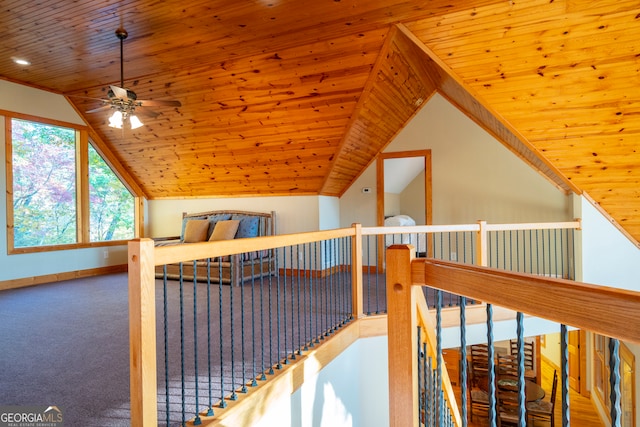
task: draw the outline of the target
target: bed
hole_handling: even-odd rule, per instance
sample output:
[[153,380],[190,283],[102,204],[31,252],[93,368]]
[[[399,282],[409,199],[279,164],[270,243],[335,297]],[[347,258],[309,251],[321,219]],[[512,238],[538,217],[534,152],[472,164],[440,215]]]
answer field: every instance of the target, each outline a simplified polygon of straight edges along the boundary
[[[163,246],[210,241],[258,237],[275,235],[275,223],[276,215],[274,211],[268,213],[236,210],[215,210],[206,212],[190,213],[183,213],[181,235],[172,237],[154,238],[155,246]],[[196,260],[195,276],[198,281],[205,281],[209,280],[213,283],[239,285],[244,281],[277,274],[274,257],[271,249],[261,251],[253,251],[207,260]],[[166,269],[166,278],[172,280],[180,280],[180,264],[167,264]],[[194,277],[194,262],[182,263],[182,279],[192,281]],[[164,266],[156,266],[156,278],[164,278]]]
[[[401,233],[387,234],[385,238],[385,246],[388,247],[394,244],[410,244],[414,246],[417,256],[423,256],[426,251],[426,233],[407,232],[405,233]],[[393,215],[385,218],[384,227],[411,227],[416,226],[415,220],[411,217],[407,215]]]

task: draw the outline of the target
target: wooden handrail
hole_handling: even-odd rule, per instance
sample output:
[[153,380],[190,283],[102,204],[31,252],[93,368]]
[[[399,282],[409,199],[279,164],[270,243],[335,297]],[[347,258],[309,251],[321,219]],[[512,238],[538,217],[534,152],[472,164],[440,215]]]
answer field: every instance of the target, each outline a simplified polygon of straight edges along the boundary
[[352,237],[355,233],[355,228],[348,228],[323,231],[260,237],[185,244],[155,247],[155,265],[161,265],[216,257],[270,249],[345,237]]
[[623,340],[640,343],[640,293],[616,288],[580,283],[568,280],[505,271],[492,268],[460,264],[432,259],[417,259],[412,262],[412,281],[418,283],[470,298],[501,306],[510,309]]

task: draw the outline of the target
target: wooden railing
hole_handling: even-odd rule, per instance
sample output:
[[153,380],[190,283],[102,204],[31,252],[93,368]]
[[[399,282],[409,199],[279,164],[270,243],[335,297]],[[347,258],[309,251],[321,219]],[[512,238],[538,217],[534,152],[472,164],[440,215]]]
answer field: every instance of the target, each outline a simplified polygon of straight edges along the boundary
[[[158,418],[156,366],[157,362],[156,347],[155,267],[167,264],[287,247],[291,248],[330,239],[351,239],[349,267],[351,279],[351,318],[358,319],[365,317],[363,306],[363,273],[388,271],[388,275],[395,275],[401,267],[387,261],[387,266],[376,265],[367,257],[363,244],[368,237],[374,237],[377,242],[384,241],[384,237],[396,234],[415,234],[417,243],[421,241],[420,236],[425,236],[426,248],[418,248],[420,252],[432,255],[440,253],[445,258],[455,253],[459,261],[491,264],[492,254],[501,259],[515,256],[519,259],[527,250],[524,237],[506,238],[504,234],[495,238],[499,244],[492,245],[491,232],[496,230],[579,229],[579,222],[552,224],[488,225],[481,221],[477,224],[450,226],[382,227],[364,228],[357,224],[350,228],[326,231],[192,244],[177,246],[155,247],[151,239],[137,239],[129,242],[129,286],[131,393],[131,414],[132,426],[157,426]],[[537,261],[521,268],[534,270],[535,274],[544,275],[555,274],[550,262],[537,260],[539,255],[528,254]],[[419,315],[411,315],[420,320],[426,339],[433,341],[433,326],[423,306]],[[454,419],[459,419],[445,371],[443,387],[449,387],[444,393],[448,400]],[[573,257],[572,252],[562,249],[554,252],[554,259],[569,259]],[[447,233],[470,233],[471,237],[465,236],[458,242],[458,237],[443,239]],[[395,282],[386,282],[395,284],[387,288],[387,298],[396,295]],[[418,340],[412,330],[406,333],[411,340]],[[396,379],[393,371],[393,384],[400,386],[403,382]],[[529,244],[544,237],[528,237]],[[389,319],[397,325],[406,325],[403,321]],[[484,301],[490,301],[482,296],[469,296]],[[387,250],[384,242],[380,251]]]
[[[387,263],[389,267],[388,288],[389,362],[391,426],[403,426],[418,425],[419,417],[416,358],[417,340],[415,331],[424,315],[424,309],[419,303],[422,287],[427,286],[469,298],[483,301],[489,306],[495,305],[560,323],[563,328],[567,325],[620,340],[640,343],[640,293],[624,290],[535,275],[509,272],[487,267],[467,265],[432,259],[413,259],[411,247],[399,245],[387,250]],[[563,409],[563,425],[568,425],[569,415],[568,383],[566,379],[567,360],[563,360]],[[430,342],[440,364],[442,357],[436,346]],[[466,383],[461,381],[462,393],[466,393]],[[611,358],[614,363],[617,355],[612,352]],[[458,418],[454,424],[462,425]],[[617,405],[612,402],[613,412]],[[463,320],[460,328],[464,330]],[[611,400],[620,398],[619,394]]]

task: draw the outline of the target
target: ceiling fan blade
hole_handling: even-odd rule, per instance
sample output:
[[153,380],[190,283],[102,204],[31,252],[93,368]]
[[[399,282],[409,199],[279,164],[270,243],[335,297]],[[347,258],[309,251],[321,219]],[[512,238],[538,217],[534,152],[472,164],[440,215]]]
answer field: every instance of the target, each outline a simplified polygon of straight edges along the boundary
[[110,84],[110,88],[114,95],[118,98],[123,100],[127,100],[128,98],[127,90]]
[[85,111],[85,113],[91,113],[103,111],[111,109],[111,105],[104,105],[100,107]]
[[178,107],[182,106],[181,102],[176,100],[138,100],[139,105],[144,107],[148,106],[171,107]]
[[135,114],[151,118],[155,118],[161,113],[158,113],[154,111],[143,109],[136,109]]

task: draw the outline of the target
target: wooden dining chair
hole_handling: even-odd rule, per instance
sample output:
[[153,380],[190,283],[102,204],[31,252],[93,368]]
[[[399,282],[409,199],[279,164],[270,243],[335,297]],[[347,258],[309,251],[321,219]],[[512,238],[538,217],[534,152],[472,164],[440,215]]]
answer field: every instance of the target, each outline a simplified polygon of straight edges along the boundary
[[526,406],[527,410],[527,416],[539,420],[550,421],[550,426],[554,427],[554,413],[558,379],[557,371],[554,370],[551,395],[549,401],[541,400],[540,401],[528,402]]
[[497,356],[497,360],[496,369],[498,381],[505,378],[518,380],[518,364],[517,357],[509,354],[501,354]]
[[[535,343],[532,341],[524,341],[524,357],[525,375],[525,379],[530,381],[537,382],[537,373],[535,363]],[[518,344],[517,340],[510,340],[510,354],[517,355],[518,351]]]
[[481,381],[487,381],[485,379],[488,375],[488,348],[487,344],[470,345],[470,352],[471,358],[470,362],[472,385],[477,387]]
[[473,422],[474,416],[479,416],[484,419],[488,419],[489,413],[489,398],[488,393],[477,386],[474,386],[471,374],[471,366],[468,366],[469,374],[467,377],[469,394],[470,421]]
[[509,390],[498,389],[497,394],[498,408],[497,415],[498,427],[516,425],[514,426],[519,426],[519,415],[518,392]]

